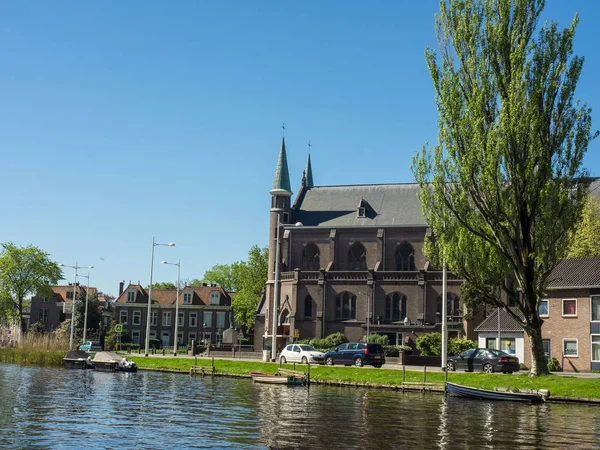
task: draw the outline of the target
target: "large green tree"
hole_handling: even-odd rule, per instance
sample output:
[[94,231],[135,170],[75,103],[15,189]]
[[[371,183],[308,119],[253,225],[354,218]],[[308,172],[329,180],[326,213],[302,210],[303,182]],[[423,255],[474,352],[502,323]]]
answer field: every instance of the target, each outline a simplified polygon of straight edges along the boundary
[[239,266],[244,263],[237,262],[230,264],[219,264],[215,265],[210,269],[206,271],[202,279],[203,280],[193,280],[192,285],[197,286],[206,283],[208,284],[215,283],[226,291],[230,292],[238,290],[238,277],[240,270]]
[[577,225],[571,236],[568,257],[572,258],[577,257],[589,257],[600,256],[600,201],[590,195],[587,200],[583,210],[582,219]]
[[544,298],[548,276],[565,252],[570,231],[579,219],[589,183],[585,181],[586,171],[582,169],[582,160],[589,142],[597,135],[591,132],[591,111],[584,105],[574,104],[574,91],[583,66],[583,58],[573,55],[573,38],[578,20],[577,15],[569,28],[560,31],[554,21],[539,26],[538,20],[544,5],[544,0],[454,0],[440,2],[440,12],[436,19],[440,55],[427,48],[426,59],[435,89],[439,118],[439,143],[431,149],[426,146],[413,160],[413,173],[420,186],[423,210],[435,237],[425,248],[434,263],[441,264],[444,257],[448,267],[464,279],[462,297],[469,308],[483,304],[506,308],[505,297],[511,294],[521,315],[509,309],[508,313],[523,326],[529,338],[532,360],[531,375],[547,373],[541,331],[543,322],[538,313],[539,301]]
[[[100,308],[98,299],[96,295],[88,295],[88,304],[87,325],[86,329],[88,333],[98,331],[102,318],[102,314]],[[76,318],[75,327],[79,330],[83,330],[85,318],[86,293],[80,292],[77,296],[77,301],[75,302]],[[82,336],[84,334],[80,333],[78,334]]]
[[56,284],[63,277],[62,272],[57,263],[51,260],[48,253],[32,245],[20,248],[13,243],[2,243],[2,249],[0,253],[0,291],[6,307],[15,314],[20,321],[21,332],[26,332],[26,323],[24,317],[24,301],[28,295],[52,296],[51,286]]
[[268,248],[260,248],[255,245],[249,251],[248,256],[248,260],[236,265],[237,292],[233,300],[234,317],[236,322],[246,328],[250,328],[254,327],[256,309],[260,301],[263,289],[267,280],[268,270]]

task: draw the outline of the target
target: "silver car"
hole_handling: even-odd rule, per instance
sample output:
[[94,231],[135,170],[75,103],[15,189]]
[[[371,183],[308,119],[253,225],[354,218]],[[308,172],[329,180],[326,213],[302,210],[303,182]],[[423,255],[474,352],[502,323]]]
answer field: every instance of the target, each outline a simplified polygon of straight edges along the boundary
[[310,345],[304,344],[289,344],[281,351],[280,358],[280,363],[293,362],[299,362],[304,364],[313,363],[322,364],[324,360],[324,353],[316,350],[315,348]]

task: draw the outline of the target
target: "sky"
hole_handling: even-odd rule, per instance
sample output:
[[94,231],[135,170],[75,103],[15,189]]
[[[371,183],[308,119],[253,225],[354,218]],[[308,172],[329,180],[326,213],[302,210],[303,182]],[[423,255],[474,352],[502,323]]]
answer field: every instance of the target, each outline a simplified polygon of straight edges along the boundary
[[[49,253],[52,260],[68,265],[92,266],[89,283],[105,293],[117,295],[120,281],[149,284],[153,235],[158,243],[175,242],[175,247],[155,246],[153,281],[177,281],[177,267],[159,264],[161,260],[181,263],[181,280],[199,278],[213,265],[245,260],[252,245],[267,246],[271,188],[284,126],[292,191],[298,191],[310,144],[315,185],[337,185],[412,182],[411,159],[424,145],[437,143],[437,115],[433,88],[424,59],[425,47],[437,47],[434,24],[438,1],[330,1],[274,2],[260,1],[82,2],[57,0],[53,2],[0,2],[0,185],[4,194],[0,208],[0,242],[36,246]],[[599,43],[600,4],[587,0],[548,1],[542,17],[567,28],[577,11],[581,17],[575,40],[575,53],[586,58],[576,95],[595,111],[594,129],[600,128]],[[583,165],[599,177],[599,140],[591,143]],[[62,285],[73,280],[74,270],[66,268]]]

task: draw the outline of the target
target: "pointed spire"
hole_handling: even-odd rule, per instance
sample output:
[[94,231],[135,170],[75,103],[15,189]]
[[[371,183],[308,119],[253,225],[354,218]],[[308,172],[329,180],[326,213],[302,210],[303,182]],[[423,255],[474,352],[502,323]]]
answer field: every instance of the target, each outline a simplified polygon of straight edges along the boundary
[[311,164],[310,153],[309,153],[307,161],[307,164],[305,172],[306,183],[306,187],[310,188],[314,187],[313,177]]
[[292,194],[289,175],[285,145],[285,141],[283,137],[282,139],[281,147],[276,169],[272,190],[269,192],[273,195],[277,194],[290,195]]

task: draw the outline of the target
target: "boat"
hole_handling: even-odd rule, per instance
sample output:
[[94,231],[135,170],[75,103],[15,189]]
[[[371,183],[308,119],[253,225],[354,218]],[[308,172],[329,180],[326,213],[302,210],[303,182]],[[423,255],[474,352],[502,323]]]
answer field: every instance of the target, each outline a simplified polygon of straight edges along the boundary
[[269,374],[257,372],[251,372],[250,374],[254,382],[263,383],[274,384],[278,384],[291,386],[304,385],[306,384],[306,377],[302,374],[303,375],[293,374],[284,374],[279,372],[275,374]]
[[72,350],[67,353],[63,359],[65,366],[69,369],[93,369],[94,365],[91,361],[91,356],[84,351],[76,350]]
[[137,372],[137,367],[135,362],[128,360],[122,356],[115,352],[98,352],[92,360],[95,370],[99,371],[114,372]]
[[461,385],[454,383],[446,382],[446,393],[450,395],[469,398],[489,400],[501,400],[525,402],[536,403],[545,402],[550,395],[549,391],[545,389],[538,390],[522,389],[510,389],[496,388],[493,390],[480,389]]

